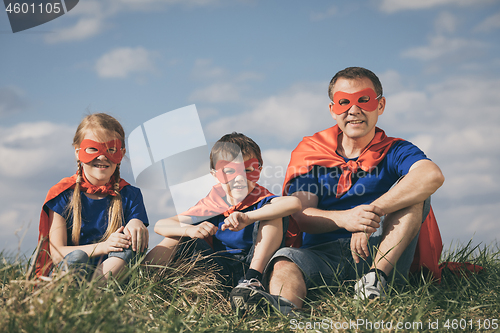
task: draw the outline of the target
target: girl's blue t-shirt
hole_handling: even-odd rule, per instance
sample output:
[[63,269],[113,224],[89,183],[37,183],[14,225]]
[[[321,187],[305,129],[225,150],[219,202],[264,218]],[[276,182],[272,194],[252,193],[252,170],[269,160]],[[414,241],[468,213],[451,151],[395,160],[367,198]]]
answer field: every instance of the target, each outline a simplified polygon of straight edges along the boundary
[[[250,224],[240,231],[231,231],[227,229],[223,231],[219,230],[223,224],[226,217],[222,214],[210,218],[204,217],[190,216],[194,225],[199,224],[204,221],[208,221],[218,227],[219,229],[213,238],[214,251],[221,251],[222,254],[234,255],[235,254],[247,254],[253,245],[253,237],[254,223]],[[270,202],[273,198],[278,197],[274,195],[265,198],[245,209],[241,210],[242,213],[259,209]]]
[[[402,176],[406,175],[413,164],[419,160],[428,159],[426,155],[417,147],[408,141],[399,141],[394,143],[383,160],[370,172],[365,172],[360,169],[352,175],[352,186],[349,191],[337,199],[336,192],[339,179],[342,173],[341,169],[337,167],[331,168],[316,166],[308,173],[297,177],[290,182],[289,194],[301,191],[309,192],[318,196],[318,208],[322,210],[347,210],[363,204],[370,204],[390,189]],[[335,231],[321,234],[313,234],[303,233],[302,247],[309,247],[341,238],[350,237],[351,233],[343,228]],[[348,158],[344,158],[348,163]]]
[[[92,244],[98,242],[104,234],[108,225],[108,209],[112,197],[108,195],[104,199],[97,200],[89,198],[82,193],[81,197],[82,211],[82,222],[80,236],[80,245]],[[131,220],[136,218],[142,221],[146,227],[149,223],[141,192],[139,188],[127,184],[120,192],[122,199],[124,221],[123,225],[125,225]],[[67,242],[69,246],[73,245],[71,241],[72,225],[72,215],[68,213],[67,206],[71,199],[73,192],[72,188],[63,192],[53,199],[46,203],[47,207],[65,218],[67,225]]]

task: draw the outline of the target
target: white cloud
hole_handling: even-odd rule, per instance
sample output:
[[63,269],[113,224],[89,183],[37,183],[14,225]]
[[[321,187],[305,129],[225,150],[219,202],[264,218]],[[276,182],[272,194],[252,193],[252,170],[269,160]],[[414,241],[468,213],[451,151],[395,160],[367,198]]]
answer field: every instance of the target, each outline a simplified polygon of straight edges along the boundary
[[9,179],[13,178],[24,179],[30,179],[46,172],[51,172],[64,170],[70,165],[74,165],[74,160],[73,149],[71,145],[74,132],[74,128],[64,125],[60,125],[47,122],[40,122],[36,123],[22,123],[10,128],[4,128],[0,129],[0,154],[2,157],[0,160],[0,175]]
[[458,24],[458,20],[457,17],[452,14],[448,12],[442,12],[438,17],[435,22],[436,31],[440,34],[445,33],[451,33],[455,32]]
[[190,96],[190,101],[196,101],[209,103],[234,102],[240,100],[241,96],[242,87],[236,85],[231,83],[215,83],[207,87],[194,91]]
[[225,117],[211,123],[206,127],[211,137],[219,137],[231,131],[236,131],[251,135],[253,133],[259,136],[268,138],[280,143],[290,143],[305,135],[310,135],[319,130],[327,128],[335,123],[328,112],[328,98],[325,92],[328,82],[311,84],[296,84],[286,91],[278,95],[268,97],[262,100],[252,102],[255,106],[247,112],[242,112],[237,115]]
[[319,21],[332,17],[337,14],[338,11],[336,6],[330,6],[329,8],[324,11],[320,12],[312,12],[310,15],[310,20],[313,21]]
[[430,45],[416,47],[408,49],[402,52],[400,56],[407,58],[412,58],[423,61],[441,60],[444,59],[448,62],[455,62],[472,57],[477,57],[477,54],[488,48],[488,44],[480,41],[460,38],[447,38],[440,35],[431,38],[429,44]]
[[230,3],[229,1],[217,0],[118,0],[108,1],[87,0],[79,2],[77,6],[66,15],[77,18],[76,23],[70,26],[60,28],[55,32],[46,36],[44,40],[48,43],[53,43],[68,42],[84,40],[102,33],[109,24],[113,17],[123,12],[134,12],[138,11],[142,12],[157,11],[164,10],[173,6],[181,6],[193,9],[195,8],[221,5],[223,2]]
[[138,73],[153,72],[155,67],[153,59],[154,57],[153,53],[141,47],[135,48],[117,48],[105,54],[98,59],[95,66],[95,69],[98,75],[102,78],[126,78],[132,73]]
[[487,18],[477,26],[474,30],[478,32],[489,32],[493,30],[498,29],[500,28],[500,12],[499,12]]
[[224,68],[214,65],[212,60],[208,59],[196,59],[192,73],[195,80],[211,83],[207,86],[196,90],[192,92],[189,99],[194,102],[209,103],[220,103],[241,101],[242,97],[242,93],[249,88],[245,84],[249,81],[261,80],[263,75],[253,72],[244,72],[234,75]]
[[394,13],[399,11],[410,10],[418,10],[429,9],[440,6],[449,5],[469,6],[492,3],[495,1],[493,0],[477,0],[473,1],[465,0],[420,0],[416,1],[400,0],[382,0],[379,7],[383,11],[389,13]]
[[80,18],[74,26],[67,28],[62,29],[55,32],[47,35],[44,39],[49,43],[54,43],[65,42],[80,41],[96,35],[101,32],[104,24],[103,19],[98,16],[96,17],[84,17]]
[[24,92],[20,89],[14,86],[5,86],[0,88],[0,117],[12,114],[23,111],[27,107],[27,103],[24,97]]

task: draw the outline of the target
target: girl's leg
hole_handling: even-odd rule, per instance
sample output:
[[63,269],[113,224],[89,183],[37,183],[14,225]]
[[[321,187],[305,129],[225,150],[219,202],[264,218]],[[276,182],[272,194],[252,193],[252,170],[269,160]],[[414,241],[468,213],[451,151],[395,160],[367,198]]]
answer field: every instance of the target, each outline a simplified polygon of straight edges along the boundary
[[148,253],[144,261],[147,264],[166,266],[169,264],[175,254],[175,252],[179,243],[179,239],[170,238],[166,236],[161,242]]

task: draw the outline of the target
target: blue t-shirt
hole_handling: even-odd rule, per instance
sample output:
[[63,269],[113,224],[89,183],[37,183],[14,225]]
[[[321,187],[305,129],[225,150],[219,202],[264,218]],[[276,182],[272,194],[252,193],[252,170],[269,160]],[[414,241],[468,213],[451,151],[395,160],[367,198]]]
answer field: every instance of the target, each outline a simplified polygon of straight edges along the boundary
[[[82,219],[79,245],[85,245],[98,242],[104,234],[108,225],[108,209],[112,197],[109,195],[102,199],[97,200],[89,198],[82,193],[81,197],[82,211],[81,215]],[[120,192],[122,200],[124,219],[124,226],[132,219],[136,218],[142,221],[146,227],[149,225],[148,219],[141,192],[139,188],[127,184]],[[69,246],[73,245],[71,240],[72,226],[72,214],[68,214],[67,207],[73,193],[73,189],[68,189],[63,192],[53,199],[46,203],[47,207],[65,218],[68,227],[67,234],[67,242]]]
[[[337,199],[336,192],[339,179],[342,173],[339,167],[328,168],[315,165],[309,173],[297,177],[290,182],[289,194],[300,191],[310,192],[318,196],[318,208],[322,210],[347,210],[360,205],[371,203],[389,190],[400,178],[408,173],[411,166],[416,162],[423,159],[428,159],[420,149],[408,141],[398,141],[392,145],[384,159],[370,172],[365,172],[360,169],[352,175],[352,186],[349,191]],[[335,231],[321,234],[313,234],[303,233],[302,247],[304,248],[341,238],[350,237],[351,233],[343,228]],[[343,159],[348,162],[348,158]]]
[[[190,216],[194,225],[199,224],[204,221],[208,221],[218,227],[219,229],[213,238],[214,251],[223,251],[222,254],[247,254],[253,244],[253,235],[254,225],[253,223],[247,226],[243,229],[239,231],[231,231],[227,229],[223,231],[219,230],[223,224],[226,217],[222,214],[215,216],[208,219],[205,217]],[[277,196],[273,195],[265,198],[249,207],[240,211],[243,213],[259,209],[269,202]]]

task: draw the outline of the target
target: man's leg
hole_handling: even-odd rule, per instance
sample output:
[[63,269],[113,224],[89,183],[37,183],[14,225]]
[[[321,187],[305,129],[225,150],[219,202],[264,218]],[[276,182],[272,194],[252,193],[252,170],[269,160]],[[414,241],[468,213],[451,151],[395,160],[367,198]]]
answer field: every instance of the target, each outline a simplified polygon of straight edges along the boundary
[[[388,276],[407,247],[417,235],[420,229],[422,223],[423,203],[420,203],[387,215],[383,222],[383,229],[382,238],[379,245],[379,248],[372,263],[371,268],[376,268],[381,270]],[[407,272],[400,272],[406,275]]]
[[307,294],[307,289],[302,272],[296,264],[287,258],[281,257],[274,262],[274,267],[270,275],[269,286],[269,290],[272,295],[279,295],[291,301],[297,308],[301,308],[304,300]]
[[[430,209],[430,197],[424,202],[411,206],[385,216],[381,228],[381,235],[373,234],[370,239],[370,248],[375,251],[370,271],[361,278],[355,285],[356,298],[366,299],[367,298],[372,299],[378,297],[384,297],[388,278],[391,272],[393,273],[395,278],[399,280],[403,280],[407,279],[409,269],[413,260],[418,234],[421,226]],[[359,273],[364,264],[356,265]],[[392,271],[396,266],[396,271]]]

